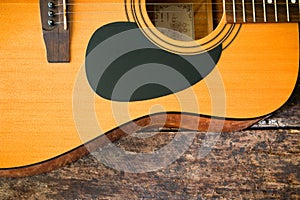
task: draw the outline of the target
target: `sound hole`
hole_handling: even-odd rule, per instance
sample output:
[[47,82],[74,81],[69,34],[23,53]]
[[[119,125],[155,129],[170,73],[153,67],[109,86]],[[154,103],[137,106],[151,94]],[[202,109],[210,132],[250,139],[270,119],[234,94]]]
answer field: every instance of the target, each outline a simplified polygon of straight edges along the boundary
[[146,6],[147,12],[151,21],[158,30],[167,36],[173,39],[185,41],[186,40],[197,40],[203,38],[211,33],[217,26],[219,24],[223,14],[222,0],[163,0],[165,1],[157,0],[146,0]]

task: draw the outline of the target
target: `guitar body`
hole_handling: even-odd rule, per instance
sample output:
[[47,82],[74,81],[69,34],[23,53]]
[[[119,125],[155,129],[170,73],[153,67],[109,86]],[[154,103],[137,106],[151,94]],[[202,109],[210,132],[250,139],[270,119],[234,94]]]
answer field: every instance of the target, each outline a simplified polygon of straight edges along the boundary
[[[0,19],[1,23],[0,48],[0,175],[7,176],[25,175],[47,171],[47,169],[40,169],[25,173],[26,168],[52,159],[79,147],[84,143],[110,131],[123,124],[129,123],[128,119],[132,120],[145,118],[151,109],[154,115],[163,111],[172,114],[164,121],[151,121],[153,126],[181,127],[195,129],[188,124],[181,123],[176,113],[182,112],[192,116],[211,116],[225,118],[232,121],[238,120],[242,125],[244,120],[252,123],[276,110],[285,103],[293,91],[298,74],[299,52],[299,36],[297,23],[264,24],[246,24],[234,27],[230,34],[221,32],[220,29],[228,28],[232,25],[219,26],[211,35],[199,41],[204,44],[211,40],[211,46],[203,45],[203,51],[208,50],[222,42],[220,58],[212,71],[202,80],[191,86],[176,93],[152,99],[130,102],[126,104],[130,117],[115,117],[116,113],[112,112],[112,102],[97,95],[91,88],[85,75],[85,58],[87,46],[92,36],[96,30],[104,25],[116,22],[136,22],[125,8],[123,0],[110,0],[111,6],[107,4],[102,5],[96,3],[88,10],[96,12],[89,14],[84,14],[84,1],[80,0],[71,8],[74,13],[71,17],[70,38],[70,55],[71,59],[69,63],[47,63],[45,47],[42,35],[38,1],[33,0],[25,1],[15,0],[2,0],[0,4]],[[188,102],[184,97],[188,95],[191,91],[197,101],[197,113],[193,107],[183,106],[179,102],[181,97]],[[211,94],[224,94],[226,110],[214,107]],[[167,51],[169,48],[147,34],[147,29],[144,33],[148,39]],[[86,118],[93,116],[101,128],[101,132],[97,132],[90,124],[92,120]],[[214,80],[216,76],[222,84],[222,91],[217,91],[219,87],[214,88]],[[79,132],[83,125],[87,127],[88,135],[83,137]],[[226,41],[220,40],[213,35],[226,35]],[[234,126],[225,130],[232,131],[238,129]],[[124,103],[116,101],[117,107]],[[197,129],[201,130],[201,126],[195,125]],[[142,10],[141,15],[148,16]],[[195,52],[184,52],[189,55]],[[119,109],[124,112],[124,107]]]

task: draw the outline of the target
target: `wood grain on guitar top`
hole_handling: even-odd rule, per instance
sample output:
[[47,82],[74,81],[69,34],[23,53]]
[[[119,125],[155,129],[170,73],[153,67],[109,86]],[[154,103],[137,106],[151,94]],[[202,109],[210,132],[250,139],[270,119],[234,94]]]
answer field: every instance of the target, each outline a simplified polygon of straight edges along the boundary
[[[2,0],[0,4],[0,19],[1,23],[0,46],[0,160],[0,169],[18,167],[32,164],[46,160],[62,154],[83,144],[83,143],[100,135],[90,135],[86,141],[82,141],[77,132],[73,110],[73,93],[80,69],[84,67],[85,52],[88,42],[95,30],[108,23],[128,20],[123,0],[111,0],[103,1],[89,0],[89,4],[82,0],[75,1],[70,8],[70,63],[59,63],[51,64],[47,62],[41,27],[38,2],[34,0],[23,1],[19,0]],[[281,24],[244,24],[230,44],[223,52],[215,70],[202,81],[196,84],[190,89],[195,92],[198,101],[200,113],[192,113],[203,115],[239,119],[251,119],[267,115],[282,106],[290,96],[296,81],[298,72],[299,50],[298,23],[283,23]],[[163,106],[166,112],[182,112],[174,94],[151,100],[129,103],[129,110],[132,120],[149,115],[149,109],[158,104]],[[111,110],[111,102],[94,95],[96,115],[98,122],[101,126],[103,134],[127,122],[122,120],[117,123]],[[220,73],[225,90],[226,98],[226,115],[218,116],[218,110],[212,113],[211,90],[206,84],[214,82],[213,77]],[[89,91],[82,91],[82,95],[93,92],[86,86]],[[194,112],[188,109],[184,112]],[[219,31],[218,27],[215,31]]]

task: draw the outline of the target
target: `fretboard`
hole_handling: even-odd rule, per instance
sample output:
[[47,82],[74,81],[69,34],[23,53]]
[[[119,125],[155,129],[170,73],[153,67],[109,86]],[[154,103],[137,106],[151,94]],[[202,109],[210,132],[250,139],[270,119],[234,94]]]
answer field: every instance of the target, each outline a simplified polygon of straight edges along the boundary
[[300,5],[299,0],[225,0],[226,19],[228,23],[256,23],[277,22],[300,22]]

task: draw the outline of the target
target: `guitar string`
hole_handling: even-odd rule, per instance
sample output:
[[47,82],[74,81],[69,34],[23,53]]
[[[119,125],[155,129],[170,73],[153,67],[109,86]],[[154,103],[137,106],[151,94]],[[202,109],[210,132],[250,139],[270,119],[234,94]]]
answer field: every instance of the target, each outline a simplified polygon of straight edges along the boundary
[[[100,6],[105,5],[109,6],[114,5],[124,5],[124,3],[115,3],[111,4],[101,3],[94,3],[92,4],[102,5]],[[92,13],[97,11],[88,11],[72,12],[68,11],[67,13],[69,14],[76,13]],[[160,13],[167,12],[184,12],[186,11],[169,10],[167,11],[159,11]],[[77,4],[66,4],[68,5],[77,7],[79,5],[90,6],[85,4],[75,3]],[[196,8],[199,11],[193,11],[193,13],[195,13],[208,12],[205,10],[200,10]],[[212,12],[223,12],[223,9],[213,9]],[[203,3],[209,5],[214,5],[212,4],[219,5],[223,3],[221,3]],[[120,12],[118,11],[101,11],[101,13],[107,12],[111,13]],[[235,5],[239,6],[243,6],[243,5],[242,3],[235,3]],[[196,4],[203,5],[200,3],[184,3],[187,4],[192,4],[192,5]],[[274,6],[273,5],[275,4],[271,3],[266,3],[266,5]],[[234,10],[229,9],[226,9],[226,12],[231,12]],[[275,5],[287,5],[284,3],[278,3]],[[147,10],[147,12],[156,12],[158,11],[152,10]],[[166,5],[166,3],[161,3],[159,4],[151,4],[152,5],[158,5],[162,4]],[[251,3],[245,3],[244,5],[250,5],[254,5]],[[239,12],[241,12],[241,10],[237,9],[234,11]],[[63,6],[63,4],[58,4],[55,6]],[[58,12],[60,13],[55,13],[58,14],[62,14],[62,12]],[[226,5],[233,5],[231,4],[230,3]],[[296,5],[291,3],[290,3],[292,5]],[[147,5],[151,5],[149,4],[147,4]],[[258,4],[261,5],[263,4]],[[140,5],[142,5],[141,3]]]
[[[100,11],[78,11],[72,12],[74,11],[69,11],[65,13],[69,14],[79,14],[77,13],[81,14],[81,13],[85,14],[89,14],[93,13],[98,14],[100,13]],[[169,11],[157,11],[153,10],[151,11],[147,11],[147,13],[188,13],[184,11],[177,11],[173,10]],[[121,13],[118,11],[101,11],[101,14],[103,13],[107,14],[114,13]],[[214,10],[211,12],[216,13],[223,13],[223,10],[221,9],[219,10]],[[190,13],[206,13],[206,11],[202,10],[204,11],[193,11]],[[54,13],[54,15],[63,15],[64,13],[62,12],[57,12],[59,13]]]
[[[183,3],[140,3],[137,5],[223,5],[223,3],[200,3],[187,2]],[[104,5],[108,6],[117,5],[115,6],[123,5],[127,5],[131,6],[133,4],[119,3],[110,3],[100,2],[96,3],[96,2],[94,3],[68,3],[65,5],[70,6],[84,6],[99,5],[103,6]],[[297,5],[297,3],[293,3],[289,2],[287,3],[281,2],[283,3],[276,2],[277,5]],[[251,2],[245,2],[244,5],[253,5],[253,3]],[[242,5],[244,3],[240,2],[237,2],[234,4],[238,5]],[[274,4],[273,0],[272,3],[265,3],[267,5],[272,5]],[[254,5],[262,5],[263,3],[254,3]],[[57,4],[53,6],[63,6],[63,4]],[[231,5],[234,3],[229,3],[226,3],[226,5]]]
[[[69,20],[68,23],[90,23],[99,22],[99,23],[101,22],[106,23],[110,21],[107,20]],[[256,20],[263,21],[264,18],[262,17],[258,18],[257,16],[256,19]],[[53,22],[58,25],[60,24],[63,24],[64,22],[62,21],[58,21],[60,22]],[[153,22],[157,22],[160,20],[156,21],[158,20],[150,20]]]
[[[203,5],[207,4],[212,5],[223,5],[223,3],[200,3],[187,2],[183,3],[140,3],[136,5],[192,5]],[[99,5],[106,5],[110,6],[115,5],[126,5],[130,6],[133,4],[125,3],[111,3],[100,2],[96,3],[68,3],[65,5],[70,6],[78,6],[78,5],[82,6]],[[56,4],[56,6],[63,6],[63,4]]]

